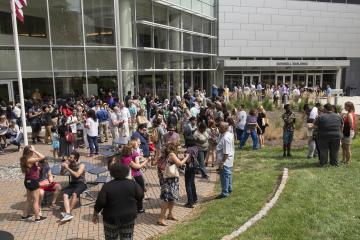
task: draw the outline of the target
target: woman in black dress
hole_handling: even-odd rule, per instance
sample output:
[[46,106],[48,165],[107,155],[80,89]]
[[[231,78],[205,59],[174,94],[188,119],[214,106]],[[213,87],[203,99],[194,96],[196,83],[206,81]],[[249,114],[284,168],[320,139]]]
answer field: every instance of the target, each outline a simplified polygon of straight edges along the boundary
[[257,129],[257,133],[259,137],[259,145],[261,149],[264,145],[264,136],[266,127],[268,126],[266,112],[263,107],[264,106],[259,106],[258,111],[258,115],[257,122],[260,128],[261,129]]

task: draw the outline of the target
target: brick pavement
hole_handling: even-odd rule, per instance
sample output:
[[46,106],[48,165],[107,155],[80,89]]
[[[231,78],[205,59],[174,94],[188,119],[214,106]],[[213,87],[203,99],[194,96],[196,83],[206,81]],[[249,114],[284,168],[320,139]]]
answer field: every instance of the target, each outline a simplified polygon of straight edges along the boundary
[[[59,224],[60,216],[60,210],[53,211],[46,207],[43,208],[43,215],[47,217],[46,221],[39,224],[31,222],[23,222],[19,220],[21,216],[26,192],[23,184],[23,180],[18,179],[0,180],[0,230],[8,231],[14,235],[16,239],[28,240],[55,239],[77,239],[81,240],[100,239],[104,239],[102,224],[95,225],[91,222],[91,218],[93,210],[93,204],[76,208],[73,212],[74,217],[72,221],[64,224]],[[162,233],[177,222],[168,221],[169,227],[158,226],[156,222],[160,212],[160,206],[162,202],[158,199],[160,194],[160,188],[158,183],[158,179],[155,167],[149,167],[145,173],[145,179],[148,185],[144,203],[145,213],[138,215],[135,228],[135,240],[147,239]],[[215,194],[213,191],[217,175],[214,169],[209,169],[210,181],[200,179],[200,178],[195,179],[200,202],[205,198]],[[180,200],[174,209],[175,215],[182,221],[186,221],[193,210],[183,207],[186,201],[186,194],[184,186],[184,179],[181,175],[180,186]],[[20,153],[12,152],[10,148],[7,153],[0,156],[0,166],[8,166],[13,165],[19,162]],[[88,161],[98,166],[106,166],[105,162],[97,158],[87,158],[84,149],[78,149],[82,155],[80,161]],[[37,150],[51,157],[49,145],[36,145]],[[64,187],[67,182],[67,177],[56,177],[56,181],[60,182]],[[86,176],[88,181],[95,180],[95,176],[87,174]],[[98,192],[101,186],[96,186],[91,190],[95,194]],[[60,195],[58,202],[62,207],[62,200]],[[82,200],[84,204],[87,200]]]

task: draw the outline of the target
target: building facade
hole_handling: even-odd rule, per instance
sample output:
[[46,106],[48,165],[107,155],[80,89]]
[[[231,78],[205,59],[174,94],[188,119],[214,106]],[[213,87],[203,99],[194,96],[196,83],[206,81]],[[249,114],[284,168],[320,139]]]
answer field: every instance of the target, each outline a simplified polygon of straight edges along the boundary
[[[23,75],[24,93],[26,99],[30,99],[35,89],[39,89],[41,95],[56,98],[96,95],[100,97],[110,91],[121,98],[129,91],[140,94],[150,93],[165,99],[175,94],[180,94],[189,88],[209,88],[215,76],[217,49],[217,5],[215,0],[32,0],[28,0],[28,6],[24,9],[25,23],[18,23],[19,38]],[[1,100],[18,100],[17,76],[9,1],[0,1],[0,94]]]
[[341,89],[348,95],[360,95],[360,0],[329,0],[307,1],[285,0],[220,0],[219,5],[219,64],[218,79],[224,84],[231,86],[261,82],[263,84],[280,84],[284,83],[312,87],[319,85],[324,88],[329,84],[332,88]]

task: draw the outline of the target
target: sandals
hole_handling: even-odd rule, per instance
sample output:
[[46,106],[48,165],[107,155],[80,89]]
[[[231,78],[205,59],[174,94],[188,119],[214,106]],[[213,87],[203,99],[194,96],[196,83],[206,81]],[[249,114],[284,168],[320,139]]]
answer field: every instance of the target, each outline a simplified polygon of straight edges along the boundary
[[157,221],[157,224],[161,226],[168,226],[168,224],[166,224],[166,223],[161,221]]

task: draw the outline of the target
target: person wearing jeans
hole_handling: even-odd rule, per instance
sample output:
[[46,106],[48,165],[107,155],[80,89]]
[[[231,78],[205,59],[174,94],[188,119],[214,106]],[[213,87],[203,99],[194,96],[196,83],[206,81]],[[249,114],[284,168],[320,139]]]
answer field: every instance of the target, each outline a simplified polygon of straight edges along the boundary
[[198,154],[199,170],[201,172],[202,176],[202,178],[208,178],[205,165],[205,157],[206,157],[209,146],[209,135],[205,128],[207,128],[205,123],[201,122],[198,127],[193,136],[194,136],[194,138],[196,146],[198,146],[199,150]]
[[253,143],[253,148],[254,150],[258,149],[258,145],[257,128],[261,133],[261,130],[257,122],[257,116],[256,109],[252,109],[249,111],[249,115],[247,116],[245,129],[240,142],[240,149],[242,149],[246,143],[247,140],[249,136],[251,136]]
[[220,172],[220,177],[221,187],[222,191],[220,195],[218,195],[217,199],[228,197],[232,191],[232,171],[234,156],[234,135],[229,130],[229,124],[224,122],[220,124],[219,130],[221,135],[216,149],[217,163],[218,161]]
[[196,168],[197,168],[199,164],[195,161],[198,159],[199,149],[197,146],[192,146],[194,147],[189,147],[186,152],[186,153],[190,155],[190,160],[186,163],[185,174],[185,185],[187,196],[187,202],[184,206],[188,208],[193,208],[198,199],[197,197],[195,181]]
[[87,130],[87,137],[89,144],[90,152],[89,157],[92,157],[94,153],[94,149],[95,150],[95,154],[98,154],[99,148],[97,140],[98,134],[98,129],[99,123],[94,110],[93,111],[92,109],[87,112],[87,117],[85,125],[85,127]]

